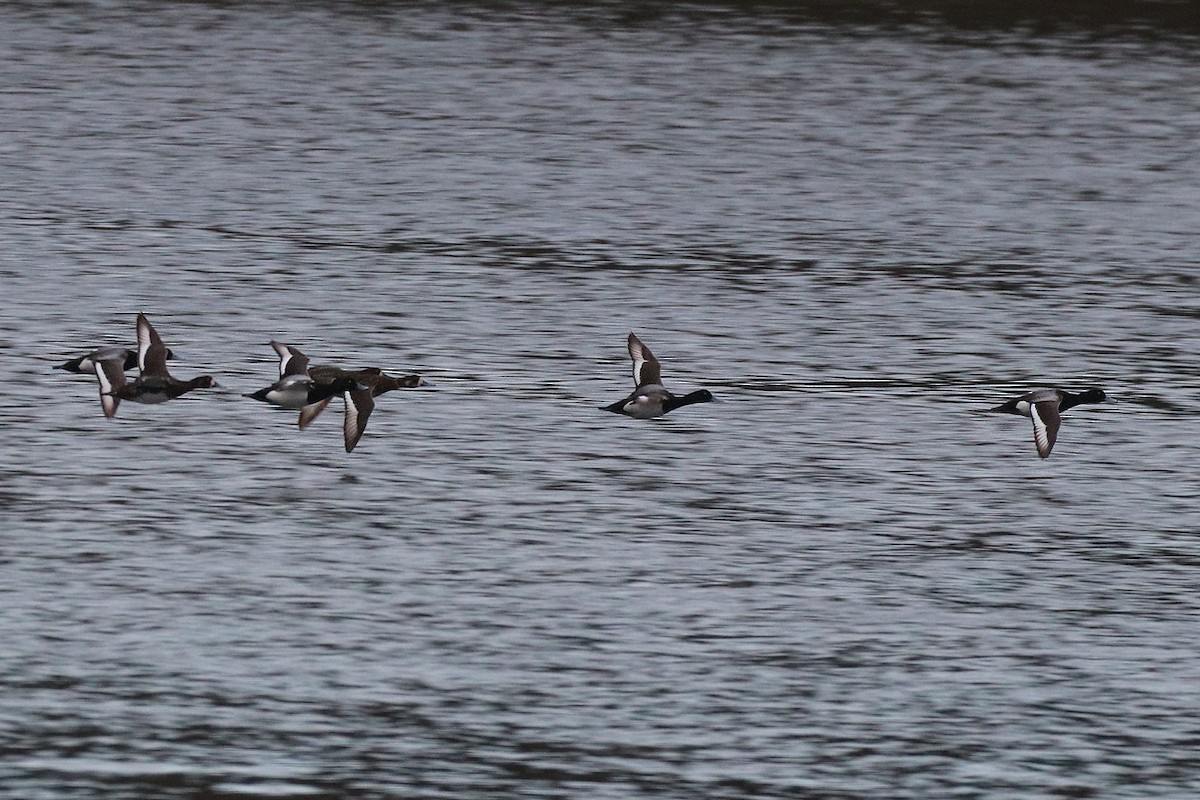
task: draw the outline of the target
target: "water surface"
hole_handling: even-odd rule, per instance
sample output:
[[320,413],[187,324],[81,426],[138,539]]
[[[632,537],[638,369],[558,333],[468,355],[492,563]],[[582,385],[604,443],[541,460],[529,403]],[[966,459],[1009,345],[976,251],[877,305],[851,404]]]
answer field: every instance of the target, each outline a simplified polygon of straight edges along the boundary
[[[960,25],[931,16],[877,24],[724,4],[667,7],[419,4],[5,4],[0,129],[3,305],[0,309],[0,464],[1,795],[17,798],[276,797],[1195,798],[1199,703],[1197,432],[1195,231],[1200,220],[1200,67],[1191,33],[1127,22]],[[383,395],[358,450],[343,452],[337,407],[300,433],[293,414],[241,398],[273,380],[272,337],[299,346],[316,361],[424,374],[434,387]],[[215,374],[222,387],[103,419],[93,381],[51,368],[95,345],[133,343],[135,314],[146,312],[175,354],[174,375]],[[631,389],[624,337],[634,329],[655,352],[671,389],[708,388],[722,400],[643,423],[598,411]],[[979,413],[1017,392],[1042,384],[1106,387],[1118,403],[1070,411],[1051,459],[1038,460],[1027,420]]]

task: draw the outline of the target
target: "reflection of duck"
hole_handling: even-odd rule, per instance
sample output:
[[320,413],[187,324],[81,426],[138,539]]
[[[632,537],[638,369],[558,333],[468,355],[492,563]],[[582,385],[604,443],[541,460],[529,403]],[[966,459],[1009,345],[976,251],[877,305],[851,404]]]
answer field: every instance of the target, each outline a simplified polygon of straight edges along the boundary
[[633,363],[634,391],[626,398],[601,409],[641,419],[660,417],[680,407],[692,404],[713,401],[715,397],[707,390],[697,390],[682,396],[673,395],[661,383],[660,364],[647,347],[631,332],[628,337],[628,351]]
[[111,353],[109,358],[100,358],[95,361],[94,369],[100,383],[102,407],[106,416],[115,416],[120,399],[146,404],[160,404],[179,397],[197,388],[210,388],[217,385],[211,376],[204,375],[185,381],[177,379],[169,374],[166,363],[168,351],[157,333],[144,314],[139,314],[137,319],[138,359],[140,374],[133,383],[127,383],[124,373],[124,360],[119,353]]
[[1059,389],[1043,388],[1034,390],[991,409],[992,411],[1010,413],[1029,417],[1033,424],[1035,443],[1040,457],[1044,459],[1049,456],[1056,440],[1061,423],[1061,413],[1081,404],[1100,403],[1106,402],[1108,398],[1102,389],[1092,388],[1080,393],[1073,393]]

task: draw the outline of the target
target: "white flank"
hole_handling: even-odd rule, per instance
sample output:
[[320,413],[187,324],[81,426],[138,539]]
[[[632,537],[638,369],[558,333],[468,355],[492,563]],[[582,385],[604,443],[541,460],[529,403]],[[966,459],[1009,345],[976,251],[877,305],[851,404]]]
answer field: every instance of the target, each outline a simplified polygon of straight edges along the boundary
[[286,375],[273,385],[266,394],[268,402],[289,409],[300,409],[305,406],[309,391],[312,387],[312,381],[304,376],[300,375]]
[[662,398],[642,393],[638,393],[625,406],[626,413],[633,417],[641,419],[650,419],[663,415]]

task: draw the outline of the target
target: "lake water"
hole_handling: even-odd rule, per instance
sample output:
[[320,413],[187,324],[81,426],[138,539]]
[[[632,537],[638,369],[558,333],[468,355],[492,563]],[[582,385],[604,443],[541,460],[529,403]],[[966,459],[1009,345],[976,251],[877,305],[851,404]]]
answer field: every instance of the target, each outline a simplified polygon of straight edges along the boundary
[[[1200,63],[1196,30],[1122,19],[978,24],[917,15],[872,24],[869,4],[830,18],[738,4],[158,3],[2,4],[0,108],[0,443],[0,796],[15,798],[811,798],[845,800],[1200,797],[1200,502],[1200,304],[1196,230],[1200,229]],[[273,337],[302,348],[316,361],[424,374],[434,386],[383,395],[357,450],[342,450],[339,402],[303,433],[294,415],[241,397],[274,379]],[[157,407],[125,403],[114,421],[101,416],[95,381],[52,367],[99,344],[132,345],[136,313],[146,312],[175,354],[174,375],[214,374],[221,385]],[[721,401],[641,422],[598,411],[632,389],[624,337],[633,329],[655,351],[670,389],[709,388]],[[1070,411],[1051,459],[1037,459],[1029,421],[982,411],[1037,385],[1103,386],[1117,402]]]

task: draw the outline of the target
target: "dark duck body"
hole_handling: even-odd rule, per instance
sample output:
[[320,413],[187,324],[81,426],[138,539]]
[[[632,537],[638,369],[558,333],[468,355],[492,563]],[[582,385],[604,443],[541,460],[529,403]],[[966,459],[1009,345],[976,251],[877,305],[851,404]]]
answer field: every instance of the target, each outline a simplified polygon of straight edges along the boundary
[[[375,406],[374,398],[393,390],[401,388],[414,388],[427,385],[419,375],[396,377],[388,375],[378,368],[372,367],[355,370],[348,370],[327,366],[313,367],[310,372],[319,385],[337,381],[349,380],[358,386],[344,393],[345,409],[343,421],[344,444],[346,452],[352,452],[365,431],[367,421]],[[298,427],[305,428],[323,411],[328,402],[327,400],[302,408]]]

